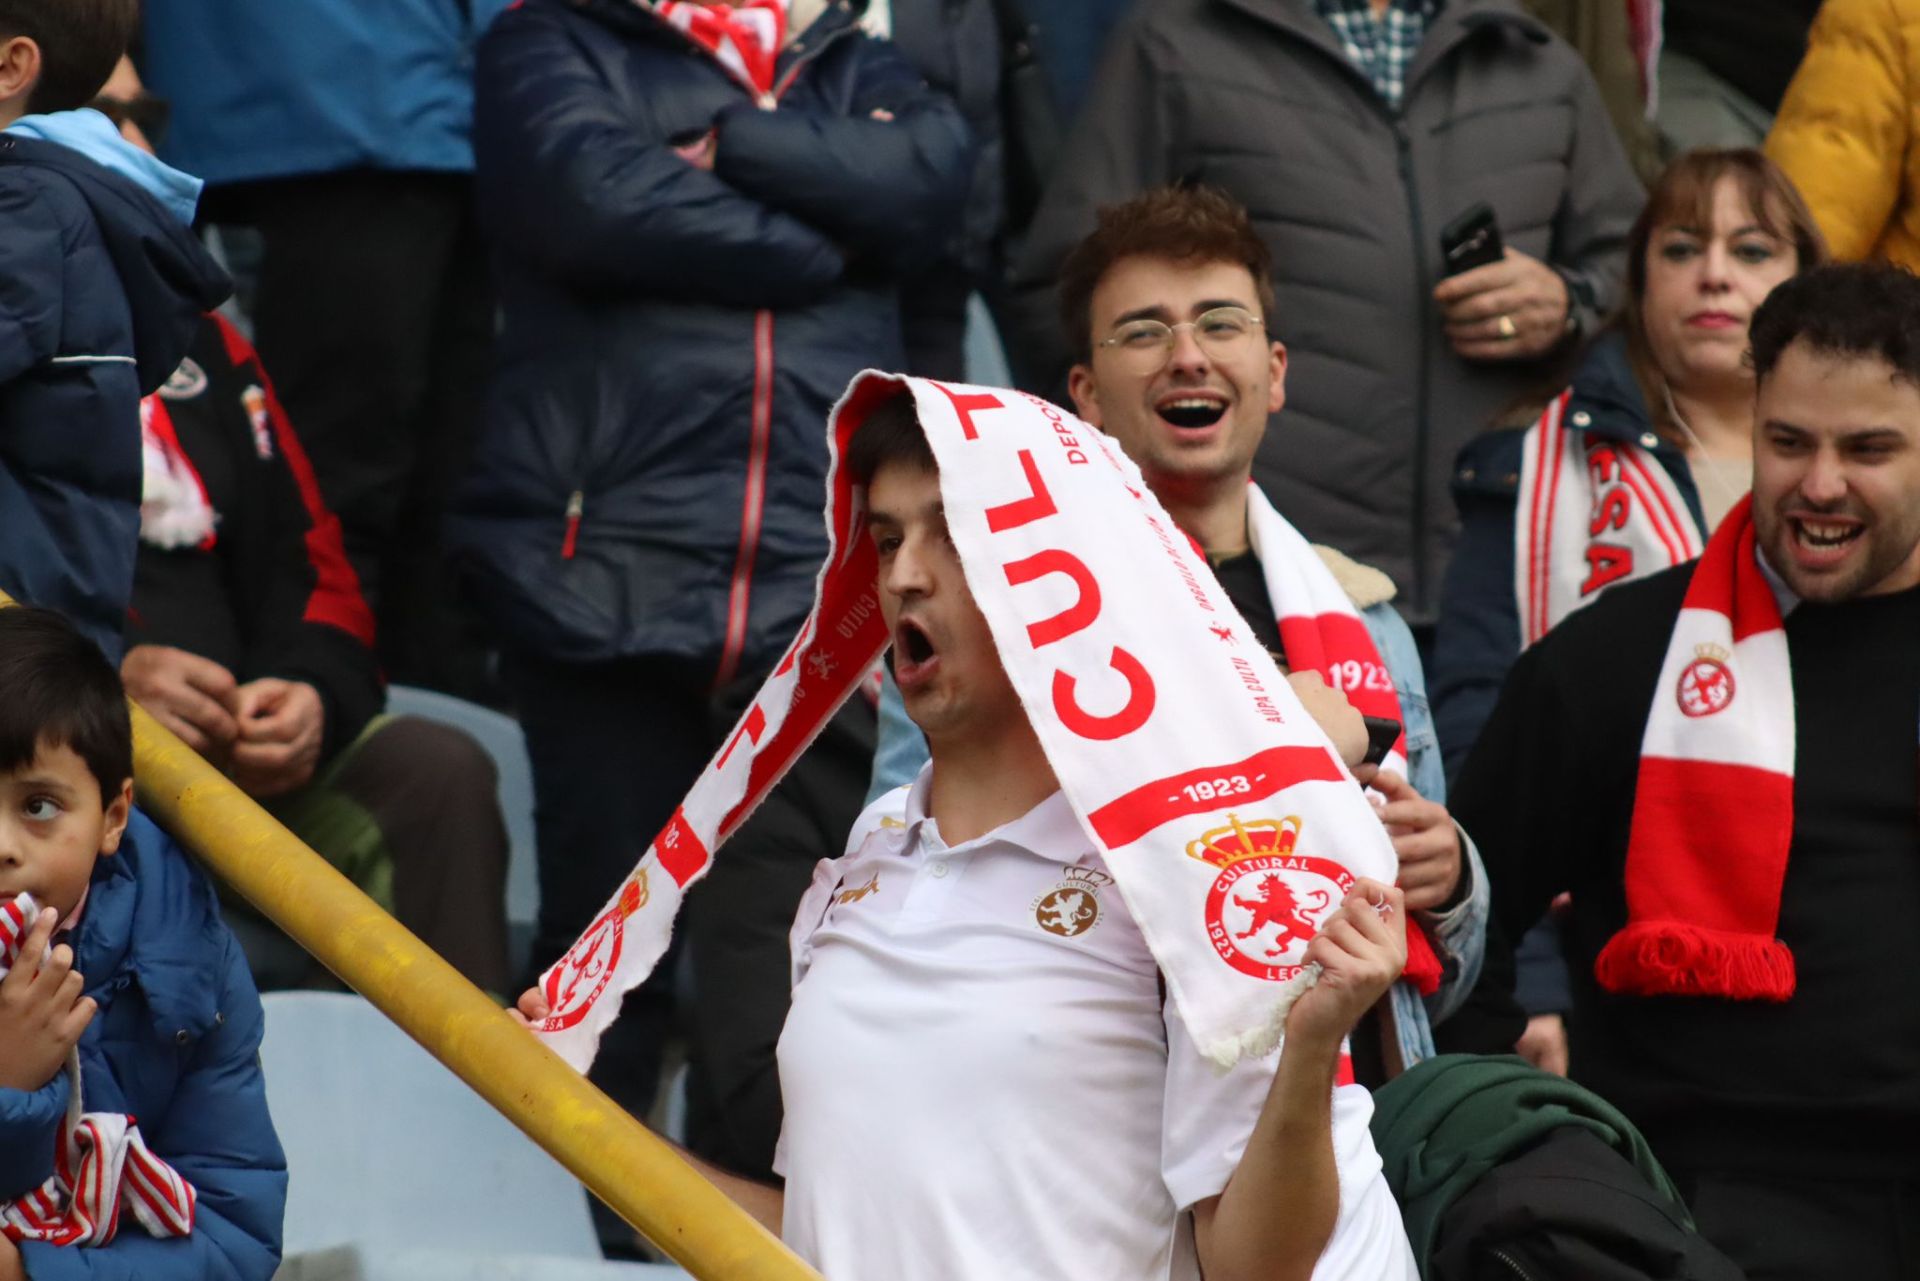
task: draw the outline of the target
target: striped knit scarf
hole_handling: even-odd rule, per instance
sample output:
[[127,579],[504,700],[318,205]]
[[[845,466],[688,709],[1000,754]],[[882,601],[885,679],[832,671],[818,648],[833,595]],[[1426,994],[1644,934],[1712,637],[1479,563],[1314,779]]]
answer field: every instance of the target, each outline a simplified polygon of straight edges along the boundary
[[1693,995],[1784,1001],[1795,992],[1795,958],[1776,934],[1793,822],[1795,714],[1788,648],[1779,603],[1758,564],[1750,495],[1732,510],[1711,538],[1689,585],[1666,655],[1644,735],[1625,871],[1628,922],[1595,960],[1596,977],[1609,992],[1643,995]]
[[[1404,730],[1382,765],[1406,777],[1409,773],[1404,729],[1405,719],[1393,681],[1362,619],[1346,593],[1309,542],[1276,511],[1257,486],[1249,486],[1248,531],[1275,613],[1289,669],[1316,672],[1363,714],[1395,720]],[[1409,952],[1404,978],[1426,996],[1437,992],[1443,975],[1441,963],[1420,922],[1409,922]]]
[[1685,500],[1663,464],[1634,444],[1587,433],[1578,411],[1568,425],[1570,391],[1555,400],[1525,436],[1515,528],[1515,589],[1521,626],[1520,647],[1530,647],[1568,615],[1591,602],[1607,587],[1649,575],[1700,556],[1702,540]]
[[[123,1210],[128,1210],[152,1237],[183,1237],[191,1234],[198,1193],[169,1164],[150,1151],[131,1115],[82,1112],[81,1077],[77,1053],[70,1050],[66,1066],[70,1086],[67,1115],[56,1148],[54,1173],[42,1186],[11,1202],[0,1202],[0,1234],[15,1242],[34,1241],[59,1246],[103,1246],[114,1240]],[[31,895],[24,892],[0,907],[0,978],[13,964],[39,910]]]
[[777,56],[783,45],[787,28],[789,0],[748,0],[736,6],[683,0],[659,0],[651,6],[660,17],[712,54],[719,64],[758,96],[772,92]]

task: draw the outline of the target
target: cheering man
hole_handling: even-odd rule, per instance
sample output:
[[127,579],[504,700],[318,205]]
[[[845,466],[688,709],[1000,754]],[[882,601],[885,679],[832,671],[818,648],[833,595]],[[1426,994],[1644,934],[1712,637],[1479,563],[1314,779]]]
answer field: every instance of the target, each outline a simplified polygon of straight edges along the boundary
[[1620,588],[1572,617],[1519,659],[1459,784],[1455,805],[1486,851],[1497,917],[1514,937],[1561,891],[1572,892],[1564,936],[1575,983],[1570,1034],[1576,1073],[1639,1124],[1691,1205],[1701,1231],[1756,1278],[1895,1277],[1920,1271],[1920,1165],[1920,1002],[1894,983],[1920,963],[1920,944],[1906,920],[1920,900],[1920,794],[1914,746],[1920,699],[1920,279],[1884,265],[1824,266],[1776,288],[1750,325],[1756,389],[1753,491],[1718,527],[1700,560]]

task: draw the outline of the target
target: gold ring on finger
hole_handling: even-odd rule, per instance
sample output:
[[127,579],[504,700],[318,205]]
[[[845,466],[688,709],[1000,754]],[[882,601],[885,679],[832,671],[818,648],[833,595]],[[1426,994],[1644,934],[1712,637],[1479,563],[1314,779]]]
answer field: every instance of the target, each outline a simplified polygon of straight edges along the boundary
[[1516,336],[1517,328],[1510,314],[1503,314],[1498,317],[1496,328],[1498,335],[1502,340],[1511,340]]

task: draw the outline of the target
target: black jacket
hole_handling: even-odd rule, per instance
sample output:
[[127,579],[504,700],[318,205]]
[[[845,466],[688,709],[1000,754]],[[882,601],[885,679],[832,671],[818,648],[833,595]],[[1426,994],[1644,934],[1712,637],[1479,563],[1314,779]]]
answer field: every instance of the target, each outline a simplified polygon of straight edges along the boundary
[[202,313],[225,299],[230,283],[182,222],[139,186],[67,147],[29,137],[0,133],[0,588],[27,602],[60,610],[117,661],[133,578],[141,482],[138,399],[166,379],[184,354]]
[[306,682],[319,692],[326,713],[321,763],[355,739],[385,700],[374,649],[374,620],[343,547],[339,522],[324,503],[306,456],[250,343],[224,318],[212,315],[201,326],[188,356],[155,396],[149,409],[176,439],[217,517],[210,544],[162,547],[143,536],[139,549],[127,643],[169,645],[217,662],[242,682],[268,676]]
[[1016,271],[1024,329],[1009,347],[1024,383],[1053,388],[1070,360],[1056,314],[1055,272],[1070,247],[1092,229],[1096,209],[1158,184],[1191,179],[1219,186],[1246,205],[1274,256],[1277,308],[1267,325],[1290,349],[1286,407],[1259,447],[1254,478],[1306,536],[1389,572],[1410,621],[1431,622],[1455,526],[1445,487],[1458,448],[1550,373],[1543,363],[1468,363],[1453,353],[1430,295],[1438,279],[1440,229],[1479,200],[1492,204],[1507,244],[1565,271],[1574,283],[1576,314],[1590,332],[1618,299],[1624,240],[1644,198],[1590,75],[1576,53],[1509,0],[1450,0],[1430,27],[1406,76],[1403,106],[1393,111],[1349,59],[1311,0],[1165,0],[1139,6],[1109,40],[1092,94],[1075,124]]
[[[482,218],[497,252],[504,331],[471,474],[454,500],[449,544],[508,643],[561,662],[663,655],[707,665],[724,681],[772,664],[804,618],[826,544],[822,516],[827,412],[858,371],[900,364],[900,317],[892,280],[944,246],[962,211],[971,158],[962,119],[891,46],[863,35],[846,3],[835,4],[779,56],[776,106],[765,110],[705,52],[632,0],[530,0],[502,15],[481,43],[477,69],[476,178]],[[716,170],[703,173],[673,148],[717,129]]]
[[[1460,522],[1460,537],[1445,576],[1430,679],[1430,691],[1437,732],[1451,778],[1471,751],[1518,653],[1521,633],[1515,578],[1515,544],[1519,486],[1526,427],[1484,433],[1460,451],[1452,475],[1452,491]],[[1687,503],[1688,514],[1703,545],[1707,532],[1697,487],[1683,454],[1656,434],[1620,334],[1609,330],[1585,354],[1573,381],[1563,430],[1573,434],[1630,443],[1650,452],[1662,465]]]

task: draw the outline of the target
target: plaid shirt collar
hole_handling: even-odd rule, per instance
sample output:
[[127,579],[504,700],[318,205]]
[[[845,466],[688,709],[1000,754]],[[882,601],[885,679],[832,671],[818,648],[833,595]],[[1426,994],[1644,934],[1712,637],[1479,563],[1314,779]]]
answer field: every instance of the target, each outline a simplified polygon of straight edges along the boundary
[[1369,0],[1315,0],[1316,11],[1330,24],[1350,61],[1364,74],[1390,108],[1399,109],[1403,96],[1406,72],[1414,60],[1427,29],[1442,7],[1443,0],[1391,0],[1382,15],[1374,16]]

